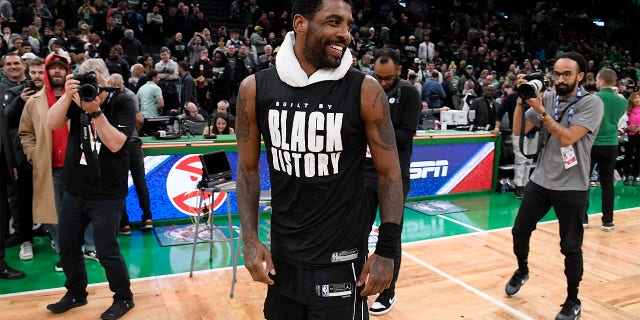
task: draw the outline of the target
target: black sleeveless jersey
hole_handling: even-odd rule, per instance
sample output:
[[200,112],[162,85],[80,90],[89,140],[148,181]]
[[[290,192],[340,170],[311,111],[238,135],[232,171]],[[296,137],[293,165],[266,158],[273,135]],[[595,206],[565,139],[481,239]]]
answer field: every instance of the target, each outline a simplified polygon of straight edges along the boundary
[[301,88],[289,86],[280,79],[275,68],[256,73],[256,112],[257,120],[265,145],[270,171],[272,202],[271,244],[273,256],[295,265],[327,265],[352,261],[367,255],[367,242],[370,226],[365,212],[363,172],[366,147],[366,137],[360,111],[360,92],[364,75],[352,69],[341,79],[336,81],[322,81]]

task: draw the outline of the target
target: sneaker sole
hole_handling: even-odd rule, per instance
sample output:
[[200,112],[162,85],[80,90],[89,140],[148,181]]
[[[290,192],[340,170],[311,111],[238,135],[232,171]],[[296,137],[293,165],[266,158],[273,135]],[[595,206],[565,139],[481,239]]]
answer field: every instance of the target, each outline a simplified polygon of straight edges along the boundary
[[376,316],[381,315],[383,315],[390,312],[397,302],[397,298],[396,300],[395,298],[391,305],[387,308],[383,310],[379,311],[374,311],[370,309],[369,310],[369,314]]
[[20,256],[20,260],[25,261],[31,260],[33,259],[33,255],[27,256],[20,255],[19,258]]
[[613,231],[614,229],[614,227],[601,227],[601,230],[607,232]]

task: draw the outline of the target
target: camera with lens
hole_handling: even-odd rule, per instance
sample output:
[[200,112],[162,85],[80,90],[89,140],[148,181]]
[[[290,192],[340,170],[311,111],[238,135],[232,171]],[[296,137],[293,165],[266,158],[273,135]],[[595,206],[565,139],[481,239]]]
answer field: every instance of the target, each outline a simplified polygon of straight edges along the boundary
[[115,87],[103,87],[98,84],[97,77],[95,72],[91,71],[86,73],[74,75],[72,79],[80,81],[80,85],[78,90],[78,94],[81,100],[85,102],[89,102],[94,101],[98,94],[103,91],[112,92],[116,91],[119,88]]
[[537,92],[541,92],[546,90],[544,75],[542,72],[535,72],[527,75],[522,78],[528,81],[528,82],[520,85],[518,88],[518,95],[523,99],[536,98]]

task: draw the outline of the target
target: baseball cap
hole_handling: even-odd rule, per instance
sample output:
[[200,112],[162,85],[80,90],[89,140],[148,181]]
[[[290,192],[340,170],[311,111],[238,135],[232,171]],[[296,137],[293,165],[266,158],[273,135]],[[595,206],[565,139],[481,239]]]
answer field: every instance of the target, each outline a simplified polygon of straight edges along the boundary
[[411,35],[410,34],[409,39],[415,39],[417,38],[413,35]]
[[468,65],[467,64],[466,69],[474,69],[473,65]]
[[419,64],[421,61],[419,58],[414,58],[414,63]]
[[28,52],[24,54],[20,57],[23,59],[36,59],[37,57],[34,53],[30,52]]
[[254,29],[255,31],[262,30],[262,27],[258,26],[255,26]]
[[85,23],[83,23],[82,25],[81,23],[80,29],[87,30],[89,29],[89,25]]
[[55,56],[54,58],[47,62],[46,67],[47,68],[51,67],[53,64],[57,64],[61,65],[66,69],[68,70],[68,62],[64,57],[60,56]]

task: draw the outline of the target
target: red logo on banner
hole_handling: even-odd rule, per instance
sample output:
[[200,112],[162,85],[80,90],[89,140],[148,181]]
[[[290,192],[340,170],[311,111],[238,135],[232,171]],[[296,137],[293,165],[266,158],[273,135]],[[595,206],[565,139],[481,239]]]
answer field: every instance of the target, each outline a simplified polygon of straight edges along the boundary
[[[167,195],[174,207],[185,214],[191,215],[195,215],[198,209],[199,193],[197,185],[202,177],[202,165],[198,155],[187,155],[177,161],[170,170],[167,176],[166,186]],[[214,211],[222,205],[227,195],[226,191],[218,193],[205,193],[202,201],[202,205],[208,207],[210,211]],[[211,209],[211,204],[213,200],[213,209]]]

